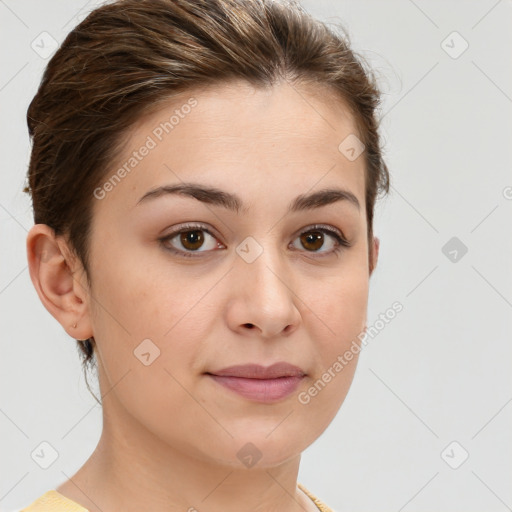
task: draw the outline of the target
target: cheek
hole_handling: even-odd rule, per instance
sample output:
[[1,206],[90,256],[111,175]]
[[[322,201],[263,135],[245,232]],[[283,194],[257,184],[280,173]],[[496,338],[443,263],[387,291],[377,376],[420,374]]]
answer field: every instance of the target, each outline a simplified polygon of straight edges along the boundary
[[[168,429],[185,408],[191,415],[190,421],[197,420],[194,415],[200,411],[189,411],[195,404],[186,390],[190,388],[191,374],[197,371],[198,356],[211,328],[210,319],[219,317],[206,310],[201,299],[213,285],[209,278],[192,283],[188,277],[154,270],[131,263],[126,259],[108,271],[99,269],[96,278],[98,285],[95,290],[94,325],[102,371],[107,378],[104,391],[116,386],[114,394],[122,407],[156,433],[160,423]],[[162,436],[173,435],[171,428],[168,433],[160,432]]]
[[309,324],[315,328],[316,333],[311,335],[312,340],[318,340],[320,352],[325,355],[332,356],[333,351],[338,351],[342,349],[361,333],[364,329],[366,321],[369,285],[368,272],[364,265],[354,266],[348,266],[329,279],[324,280],[314,294],[310,290],[305,301],[311,311]]
[[113,379],[122,375],[123,370],[139,371],[141,366],[140,355],[149,353],[148,357],[158,365],[184,375],[189,372],[196,353],[209,332],[211,319],[218,317],[212,311],[204,311],[203,298],[215,283],[214,276],[205,276],[198,280],[193,280],[182,271],[178,272],[170,268],[145,266],[125,256],[117,265],[99,265],[94,277],[96,283],[93,302],[93,327],[99,350],[106,366],[117,372]]
[[360,277],[351,279],[350,283],[342,280],[333,282],[332,286],[326,287],[326,294],[316,298],[314,310],[320,314],[311,315],[309,334],[317,359],[317,363],[308,384],[297,396],[298,408],[309,418],[308,414],[317,417],[316,425],[321,425],[320,430],[325,429],[337,414],[347,395],[353,380],[361,347],[361,337],[366,321],[368,281],[363,272]]
[[128,255],[108,247],[104,252],[110,255],[109,262],[102,261],[97,265],[94,277],[96,283],[94,305],[99,317],[104,319],[103,327],[108,324],[132,337],[134,342],[138,339],[154,337],[160,339],[179,321],[200,297],[200,290],[194,284],[187,281],[180,272],[173,268],[155,264],[144,251],[129,251]]

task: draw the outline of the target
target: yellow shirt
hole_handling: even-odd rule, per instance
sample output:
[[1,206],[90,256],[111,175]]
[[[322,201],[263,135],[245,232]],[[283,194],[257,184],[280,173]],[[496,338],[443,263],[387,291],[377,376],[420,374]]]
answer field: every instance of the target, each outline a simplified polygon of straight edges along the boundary
[[[59,493],[55,490],[49,490],[27,507],[21,510],[20,512],[88,512],[88,510],[80,505]],[[298,486],[315,504],[321,512],[334,512],[322,502],[302,485],[299,482]]]
[[21,510],[20,512],[88,512],[88,510],[80,505],[59,493],[55,490],[48,491],[37,499],[27,507]]

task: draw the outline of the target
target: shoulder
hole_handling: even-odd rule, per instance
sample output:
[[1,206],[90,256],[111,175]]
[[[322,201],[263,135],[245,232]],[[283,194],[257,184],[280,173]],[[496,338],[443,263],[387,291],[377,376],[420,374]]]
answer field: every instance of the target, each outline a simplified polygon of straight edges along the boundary
[[28,506],[20,510],[19,512],[89,512],[85,508],[73,501],[54,490],[49,490],[33,502]]

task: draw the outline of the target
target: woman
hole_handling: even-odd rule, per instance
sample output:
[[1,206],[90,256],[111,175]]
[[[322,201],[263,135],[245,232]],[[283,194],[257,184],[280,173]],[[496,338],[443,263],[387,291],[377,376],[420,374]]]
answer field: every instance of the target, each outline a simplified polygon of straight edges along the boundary
[[389,174],[381,154],[376,113],[380,95],[372,74],[351,51],[346,40],[295,6],[260,0],[124,0],[97,8],[70,33],[50,62],[26,116],[33,141],[28,188],[33,200],[35,224],[26,238],[31,279],[44,305],[78,343],[84,365],[97,364],[103,412],[103,431],[97,448],[76,474],[23,510],[129,511],[134,510],[252,510],[285,512],[331,510],[297,481],[301,452],[322,434],[337,413],[349,390],[366,326],[369,279],[377,263],[379,243],[373,234],[373,213],[378,191],[389,191]]

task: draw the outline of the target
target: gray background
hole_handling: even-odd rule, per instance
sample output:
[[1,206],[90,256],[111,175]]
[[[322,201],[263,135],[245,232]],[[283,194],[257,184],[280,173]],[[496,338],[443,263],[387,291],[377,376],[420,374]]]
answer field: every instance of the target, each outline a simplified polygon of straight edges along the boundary
[[[503,0],[461,1],[309,1],[301,2],[309,12],[330,23],[341,23],[348,28],[354,46],[378,72],[384,93],[382,132],[393,185],[391,194],[378,204],[375,231],[381,240],[380,262],[370,284],[369,325],[397,299],[405,308],[364,348],[350,393],[332,425],[304,454],[298,479],[336,511],[512,511],[512,371],[511,317],[512,309],[512,180],[510,147],[512,139],[512,2]],[[101,410],[86,389],[74,343],[40,303],[29,277],[25,251],[26,232],[32,224],[30,202],[22,191],[30,150],[25,120],[26,110],[48,61],[31,47],[33,41],[51,50],[49,35],[60,43],[71,28],[100,2],[0,0],[0,77],[2,181],[0,192],[1,249],[0,258],[1,405],[0,410],[1,443],[0,510],[11,510],[28,503],[72,475],[92,453],[101,432]],[[46,440],[58,451],[58,459],[45,471],[30,456]],[[441,250],[453,236],[455,245]]]

